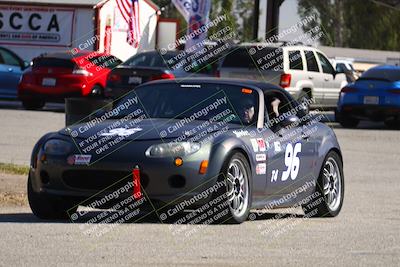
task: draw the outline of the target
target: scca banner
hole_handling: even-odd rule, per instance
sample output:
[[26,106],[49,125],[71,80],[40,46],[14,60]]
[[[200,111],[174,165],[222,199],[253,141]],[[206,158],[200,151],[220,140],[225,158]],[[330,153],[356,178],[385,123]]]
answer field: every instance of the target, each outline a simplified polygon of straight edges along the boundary
[[187,36],[189,37],[186,42],[185,48],[188,49],[195,45],[200,43],[204,41],[207,37],[208,27],[205,26],[208,22],[211,5],[211,0],[174,0],[172,1],[181,14],[183,15],[189,26],[188,27]]
[[41,8],[25,6],[12,6],[14,7],[0,5],[0,44],[13,44],[36,45],[59,46],[71,46],[74,14],[74,9],[53,9],[45,7]]

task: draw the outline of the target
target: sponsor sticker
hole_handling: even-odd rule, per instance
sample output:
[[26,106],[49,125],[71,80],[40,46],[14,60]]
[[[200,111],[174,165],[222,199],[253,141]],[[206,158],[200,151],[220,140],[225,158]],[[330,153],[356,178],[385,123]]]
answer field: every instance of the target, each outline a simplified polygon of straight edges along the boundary
[[278,142],[274,142],[275,153],[276,152],[281,152],[282,150],[280,142],[276,141]]
[[256,140],[257,139],[250,139],[253,149],[254,152],[258,152],[259,149],[258,144]]
[[256,154],[256,161],[259,162],[266,161],[266,154]]
[[265,141],[263,138],[259,138],[255,139],[250,139],[253,149],[253,151],[257,153],[258,152],[265,152],[267,148]]
[[259,163],[261,164],[257,164],[256,169],[256,174],[258,175],[262,175],[266,174],[266,163]]
[[88,165],[90,163],[92,155],[73,155],[69,157],[68,156],[67,163],[71,165]]
[[258,146],[260,152],[265,152],[266,150],[266,145],[264,139],[260,138],[257,138],[257,142]]
[[143,130],[142,128],[132,128],[130,129],[122,128],[111,129],[108,133],[102,133],[101,136],[115,136],[126,137],[134,134]]
[[246,130],[236,130],[232,132],[236,135],[236,137],[240,138],[246,136],[250,136],[251,134]]

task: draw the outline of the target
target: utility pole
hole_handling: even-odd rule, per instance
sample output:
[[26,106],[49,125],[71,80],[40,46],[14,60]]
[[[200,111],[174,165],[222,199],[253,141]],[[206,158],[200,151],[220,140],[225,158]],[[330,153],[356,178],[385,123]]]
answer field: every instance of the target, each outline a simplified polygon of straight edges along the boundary
[[256,41],[258,40],[259,22],[260,12],[260,0],[255,0],[253,14],[253,40]]
[[253,13],[254,18],[253,19],[253,40],[257,40],[264,41],[268,38],[275,35],[279,33],[279,15],[280,7],[284,0],[255,0],[254,8]]
[[280,7],[284,0],[268,0],[267,5],[266,29],[266,34],[265,38],[268,39],[268,38],[278,34],[279,32],[279,17]]

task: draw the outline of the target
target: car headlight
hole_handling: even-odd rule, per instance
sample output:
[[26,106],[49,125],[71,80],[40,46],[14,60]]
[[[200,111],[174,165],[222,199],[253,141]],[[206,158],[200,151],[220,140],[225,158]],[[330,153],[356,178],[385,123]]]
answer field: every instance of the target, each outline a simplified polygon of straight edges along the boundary
[[173,157],[189,155],[194,153],[200,150],[201,146],[199,143],[189,142],[179,142],[175,143],[166,143],[154,145],[150,146],[147,150],[145,154],[149,157],[161,158],[162,157]]
[[44,146],[44,151],[46,154],[55,155],[64,155],[68,154],[71,150],[71,144],[65,141],[58,139],[51,139],[47,141]]

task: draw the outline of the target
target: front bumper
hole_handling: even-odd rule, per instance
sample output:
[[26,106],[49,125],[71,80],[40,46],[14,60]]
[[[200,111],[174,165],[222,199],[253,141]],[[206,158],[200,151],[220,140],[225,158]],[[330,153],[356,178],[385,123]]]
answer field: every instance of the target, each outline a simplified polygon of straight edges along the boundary
[[[113,194],[133,180],[132,170],[137,164],[140,168],[141,191],[144,196],[152,201],[163,205],[190,200],[194,197],[202,195],[217,182],[219,172],[211,169],[205,174],[199,174],[199,168],[202,160],[208,160],[209,155],[205,148],[194,154],[183,158],[184,164],[179,167],[175,166],[172,158],[153,159],[144,156],[145,149],[150,145],[145,142],[139,146],[135,144],[135,154],[129,145],[123,147],[104,158],[94,157],[90,165],[71,165],[67,163],[68,156],[52,156],[46,155],[44,160],[44,153],[41,149],[38,154],[36,163],[31,169],[30,174],[34,191],[54,196],[74,198],[80,201],[87,201],[102,198]],[[130,188],[128,192],[124,192],[113,198],[112,202],[122,200],[132,196],[134,189]],[[192,207],[201,206],[209,200],[210,195],[201,199],[197,198]]]
[[338,112],[339,116],[344,116],[351,117],[357,119],[366,119],[374,121],[383,121],[392,119],[396,120],[400,119],[400,106],[389,105],[385,106],[377,105],[344,105],[339,108]]

